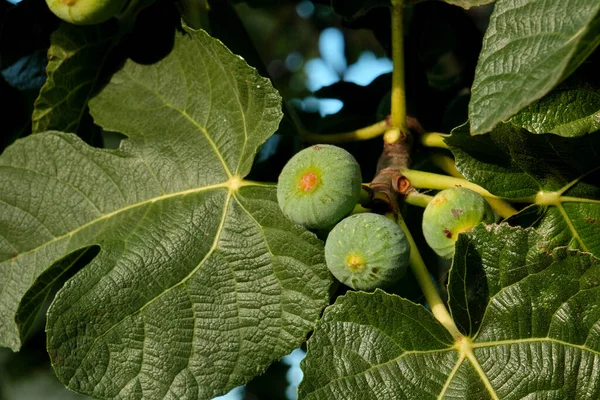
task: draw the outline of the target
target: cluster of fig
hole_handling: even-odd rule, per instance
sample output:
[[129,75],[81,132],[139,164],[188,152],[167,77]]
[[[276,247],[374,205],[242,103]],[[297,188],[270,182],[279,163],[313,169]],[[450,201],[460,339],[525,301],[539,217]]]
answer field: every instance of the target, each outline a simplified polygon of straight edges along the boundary
[[[390,286],[402,278],[408,268],[411,249],[407,236],[395,221],[376,213],[352,213],[360,198],[362,182],[360,167],[352,155],[345,150],[331,145],[315,145],[299,152],[286,164],[279,177],[277,191],[278,202],[282,211],[289,219],[310,229],[330,231],[325,242],[325,257],[328,268],[339,281],[356,290],[371,290]],[[471,190],[463,188],[451,188],[439,192],[426,207],[423,218],[423,233],[428,244],[442,258],[451,258],[454,252],[454,245],[460,233],[470,231],[477,223],[494,223],[494,213],[484,198]]]
[[331,230],[325,243],[325,257],[328,268],[339,281],[354,289],[367,290],[389,286],[399,280],[405,273],[409,263],[410,247],[406,235],[396,223],[382,215],[371,213],[361,213],[348,216],[355,207],[360,198],[362,182],[360,167],[352,155],[345,150],[332,145],[316,145],[300,151],[286,164],[279,177],[277,194],[279,204],[284,214],[293,221],[311,229]]
[[57,16],[63,20],[70,23],[80,25],[85,25],[98,24],[104,22],[113,17],[118,15],[126,6],[129,0],[46,0],[47,4],[52,12]]

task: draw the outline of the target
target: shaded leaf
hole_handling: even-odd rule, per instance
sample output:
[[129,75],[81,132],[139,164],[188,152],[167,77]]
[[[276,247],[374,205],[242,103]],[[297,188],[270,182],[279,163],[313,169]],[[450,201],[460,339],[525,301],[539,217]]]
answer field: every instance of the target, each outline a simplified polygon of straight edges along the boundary
[[84,117],[88,110],[88,101],[97,89],[102,77],[101,72],[110,52],[119,40],[118,26],[111,21],[105,24],[90,26],[80,26],[64,23],[51,35],[51,44],[48,54],[47,80],[40,92],[33,114],[33,133],[49,130],[60,130],[66,132],[77,132]]
[[576,137],[600,130],[600,95],[597,91],[580,88],[578,89],[568,89],[552,91],[547,95],[522,110],[510,120],[511,123],[524,128],[533,133],[552,133],[566,137]]
[[[496,195],[527,203],[537,203],[539,215],[535,219],[535,225],[543,235],[552,241],[552,246],[566,245],[600,255],[600,224],[595,223],[600,220],[600,171],[597,155],[600,151],[600,133],[591,134],[577,138],[565,138],[552,134],[534,135],[509,123],[497,126],[490,134],[471,137],[467,125],[456,128],[446,140],[456,158],[456,167],[469,180],[482,186]],[[527,210],[528,216],[533,210]]]
[[471,101],[469,105],[469,117],[471,121],[471,133],[478,134],[488,132],[498,123],[507,119],[527,105],[543,96],[568,75],[589,55],[600,42],[600,3],[595,0],[526,0],[517,2],[509,0],[500,0],[496,3],[484,41],[473,84]]
[[312,234],[287,220],[279,210],[274,186],[242,180],[249,171],[258,147],[275,131],[281,118],[281,99],[268,81],[203,31],[177,35],[172,53],[154,65],[142,65],[130,61],[90,103],[91,113],[102,129],[124,133],[127,137],[116,151],[91,148],[74,135],[50,131],[17,141],[0,158],[1,209],[0,266],[0,298],[0,344],[18,349],[23,336],[27,314],[35,311],[31,293],[60,272],[56,262],[93,245],[101,247],[97,256],[62,287],[48,311],[48,350],[58,378],[72,390],[100,399],[117,397],[159,399],[172,396],[182,399],[211,398],[247,381],[303,342],[328,301],[331,278],[323,262],[323,244]]
[[[551,255],[540,250],[532,232],[501,225],[476,227],[470,234],[460,234],[451,273],[450,302],[453,316],[465,321],[477,319],[470,336],[453,339],[426,309],[399,297],[379,291],[374,293],[350,292],[328,308],[308,343],[307,357],[302,364],[305,377],[299,389],[300,399],[465,399],[469,400],[543,398],[578,399],[597,398],[600,394],[600,383],[597,378],[600,338],[597,327],[600,322],[600,261],[589,254],[558,248]],[[472,275],[481,278],[483,288],[475,295],[467,293],[459,280],[474,279]],[[483,305],[473,316],[463,302],[453,301],[454,296]],[[525,265],[515,253],[527,255]]]
[[454,321],[461,331],[468,336],[474,336],[479,329],[487,308],[489,299],[503,288],[523,278],[528,274],[536,273],[547,267],[549,257],[545,252],[548,245],[540,234],[531,229],[513,229],[504,224],[490,228],[477,227],[472,235],[459,235],[448,281],[449,304]]

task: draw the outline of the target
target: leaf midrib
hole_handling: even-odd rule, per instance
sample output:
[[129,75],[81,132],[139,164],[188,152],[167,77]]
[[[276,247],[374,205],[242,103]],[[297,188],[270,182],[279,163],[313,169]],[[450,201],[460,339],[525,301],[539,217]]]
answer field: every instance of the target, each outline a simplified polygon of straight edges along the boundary
[[[82,359],[75,371],[79,370],[91,352],[91,350],[95,348],[96,343],[124,321],[136,314],[140,314],[156,300],[180,285],[185,284],[204,264],[207,259],[213,254],[216,249],[225,224],[230,201],[233,196],[233,192],[229,191],[225,200],[223,211],[217,231],[216,231],[213,243],[205,255],[195,268],[190,271],[191,272],[178,282],[158,294],[146,302],[143,306],[131,313],[126,315],[120,320],[113,324],[107,329],[95,338],[91,345],[88,348],[87,352]],[[72,380],[75,379],[75,374],[71,378],[68,386],[72,387]]]
[[[452,370],[448,375],[438,399],[442,399],[445,391],[465,358],[470,361],[488,391],[493,398],[499,398],[484,372],[481,368],[476,368],[479,364],[476,356],[472,353],[465,352],[454,345],[450,347],[441,349],[418,351],[419,350],[404,351],[399,355],[389,360],[379,364],[373,365],[366,369],[354,374],[350,375],[341,376],[328,382],[323,386],[307,394],[307,396],[311,396],[324,389],[332,383],[342,380],[348,379],[366,373],[367,371],[380,368],[395,362],[403,358],[407,355],[414,354],[437,353],[456,351],[459,355],[457,362],[453,365]],[[581,351],[587,351],[600,357],[600,352],[587,347],[583,345],[578,345],[566,342],[561,340],[548,337],[539,337],[537,338],[530,338],[483,342],[472,342],[471,347],[475,349],[497,346],[508,346],[517,344],[546,342],[555,343],[563,346],[577,349]],[[333,343],[331,347],[337,347]]]
[[[240,113],[242,118],[242,122],[244,137],[244,142],[236,168],[235,175],[239,174],[239,169],[242,163],[243,158],[245,154],[248,138],[247,126],[246,121],[246,116],[242,104],[240,100],[238,91],[234,90],[234,95],[240,110]],[[234,78],[231,84],[234,88],[236,80],[220,61],[218,57],[215,57],[214,60],[219,66],[225,76],[229,78]],[[230,171],[218,149],[215,143],[214,149],[219,157],[220,157],[225,167],[226,171],[230,177],[232,176]],[[205,45],[200,41],[195,42],[200,45],[208,52],[209,52]],[[207,79],[209,85],[212,93],[212,81],[209,79]],[[181,63],[180,59],[178,57],[177,60]],[[205,130],[204,133],[208,136]],[[202,59],[202,60],[204,64],[204,59]]]
[[[107,214],[103,214],[96,218],[91,220],[84,224],[62,235],[54,237],[51,241],[47,241],[32,249],[22,252],[11,258],[3,261],[15,261],[27,254],[34,253],[47,246],[74,235],[80,231],[101,221],[109,219],[121,213],[144,205],[161,201],[175,197],[188,195],[221,188],[230,188],[231,185],[229,179],[228,181],[206,186],[186,190],[167,194],[147,199],[140,202],[134,203],[119,209],[113,211]],[[242,180],[238,183],[240,187],[249,186],[254,186],[273,187],[273,185],[265,183],[254,182],[252,181]]]
[[[192,269],[189,274],[179,281],[147,301],[144,305],[133,312],[125,316],[120,320],[112,325],[98,336],[94,340],[88,349],[88,351],[84,356],[75,371],[79,370],[81,366],[85,361],[93,348],[95,348],[97,342],[126,320],[131,317],[138,314],[142,315],[143,311],[155,301],[170,291],[181,285],[184,286],[189,297],[189,289],[185,286],[189,279],[193,277],[204,264],[207,259],[217,250],[219,241],[226,221],[229,207],[232,197],[237,203],[261,230],[262,235],[270,254],[274,255],[269,245],[262,226],[251,213],[250,211],[245,208],[237,197],[234,191],[230,190],[227,195],[224,206],[219,226],[218,226],[213,243],[205,255],[195,268]],[[241,181],[242,186],[253,186],[272,187],[272,185],[264,184],[248,181]],[[75,379],[75,373],[70,380],[69,387],[73,379]],[[231,379],[232,375],[228,378]]]
[[579,345],[567,342],[557,339],[546,336],[547,337],[529,338],[518,339],[508,340],[492,341],[480,342],[474,342],[472,345],[473,348],[483,348],[497,346],[506,346],[516,344],[526,343],[545,342],[555,343],[564,346],[578,349],[582,351],[586,351],[594,354],[600,357],[600,351],[597,351],[583,345]]
[[[368,368],[351,375],[346,375],[338,377],[328,382],[324,385],[318,388],[307,394],[307,398],[314,395],[323,390],[334,382],[342,381],[364,374],[368,371],[373,370],[392,364],[408,355],[417,354],[421,354],[438,353],[447,352],[452,350],[456,350],[454,347],[440,349],[430,350],[425,350],[421,351],[417,350],[411,350],[405,351],[397,356],[380,364],[372,365]],[[336,345],[332,343],[331,347],[336,347]],[[351,350],[344,347],[344,350],[352,351]]]
[[[144,82],[139,80],[128,71],[127,74],[131,80],[133,82],[156,96],[163,103],[160,107],[166,107],[179,113],[201,132],[207,140],[223,167],[225,172],[229,178],[234,177],[219,148],[217,146],[212,137],[208,133],[205,127],[204,127],[188,114],[186,110],[182,110],[169,102],[168,100],[157,91],[153,89]],[[242,109],[241,111],[242,115],[244,114]]]
[[572,235],[574,239],[578,242],[582,249],[586,252],[590,252],[583,240],[579,234],[578,230],[576,229],[566,211],[562,205],[562,203],[558,203],[556,206],[564,220]]

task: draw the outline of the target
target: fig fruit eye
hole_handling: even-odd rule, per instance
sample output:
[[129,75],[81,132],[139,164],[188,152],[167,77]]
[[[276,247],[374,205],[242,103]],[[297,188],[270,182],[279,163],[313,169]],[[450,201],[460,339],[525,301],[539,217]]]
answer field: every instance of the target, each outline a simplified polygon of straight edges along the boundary
[[460,233],[469,231],[480,223],[493,223],[495,218],[492,208],[482,196],[472,190],[464,188],[450,188],[439,192],[426,207],[423,216],[422,227],[424,236],[429,246],[441,257],[451,259],[454,253],[454,245]]
[[352,155],[342,148],[330,145],[315,145],[301,151],[292,157],[283,169],[279,177],[277,189],[278,203],[284,214],[293,221],[312,229],[326,229],[331,227],[352,211],[359,199],[362,181],[360,167]]
[[83,25],[99,24],[118,14],[125,6],[129,0],[46,0],[47,4],[52,12],[61,19],[72,24]]
[[410,245],[402,229],[395,223],[382,215],[371,213],[354,214],[344,219],[330,232],[325,245],[325,257],[328,268],[339,281],[354,289],[361,290],[370,290],[390,286],[399,280],[406,272],[409,265]]

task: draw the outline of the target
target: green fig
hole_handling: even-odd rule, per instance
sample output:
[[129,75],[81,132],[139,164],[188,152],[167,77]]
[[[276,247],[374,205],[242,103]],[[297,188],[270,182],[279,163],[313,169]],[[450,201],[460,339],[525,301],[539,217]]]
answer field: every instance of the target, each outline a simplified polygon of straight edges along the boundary
[[277,196],[279,205],[285,215],[293,221],[312,229],[329,229],[344,217],[350,213],[359,200],[362,182],[360,168],[353,156],[344,149],[330,145],[315,145],[301,151],[292,157],[283,169],[279,177],[277,189]]
[[467,232],[480,223],[493,223],[495,219],[492,208],[482,196],[472,190],[460,187],[442,190],[433,198],[424,211],[422,225],[423,234],[429,246],[441,257],[451,259],[454,253],[454,246],[459,233]]
[[395,283],[404,276],[409,265],[410,251],[410,245],[406,236],[400,227],[396,223],[381,215],[372,213],[353,214],[344,219],[334,227],[327,238],[325,246],[325,256],[327,265],[332,274],[341,282],[354,289],[361,290],[370,290],[387,287]]
[[88,25],[101,23],[115,16],[123,9],[129,0],[46,0],[51,11],[60,18],[67,22],[78,25]]

